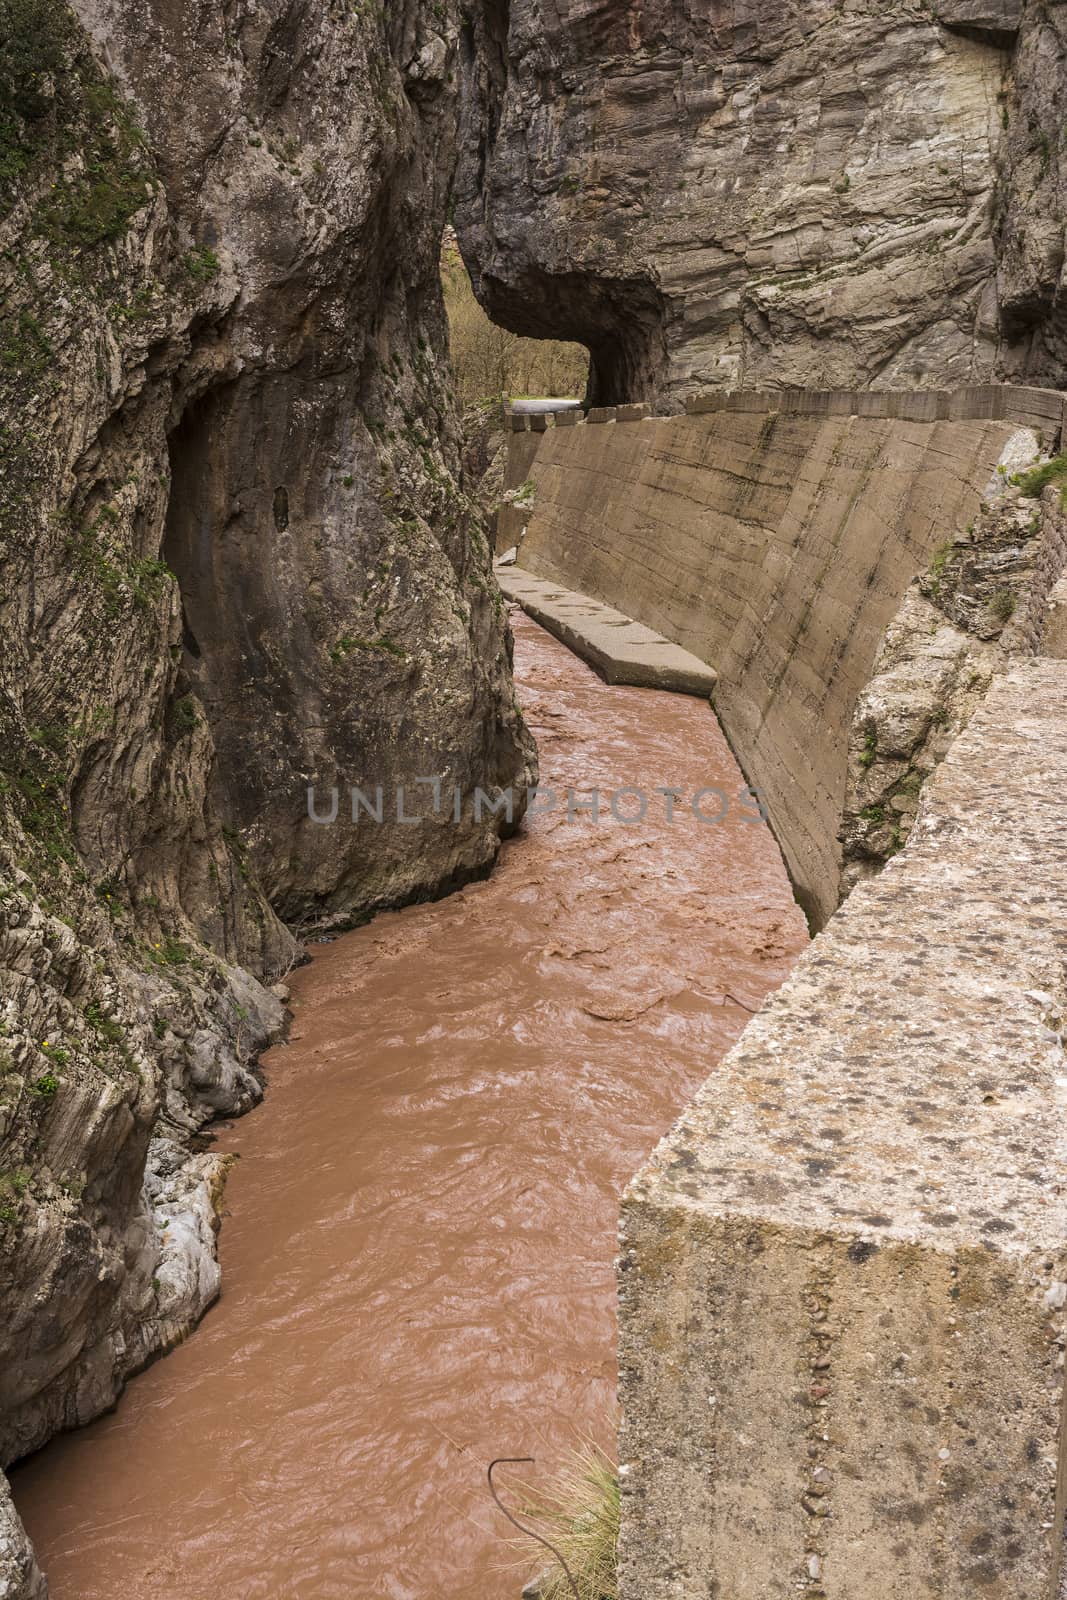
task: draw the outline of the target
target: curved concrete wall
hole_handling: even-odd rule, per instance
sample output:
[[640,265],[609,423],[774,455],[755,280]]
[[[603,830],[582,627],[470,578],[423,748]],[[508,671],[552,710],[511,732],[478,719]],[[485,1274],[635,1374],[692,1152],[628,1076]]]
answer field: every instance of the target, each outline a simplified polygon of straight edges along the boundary
[[[1067,1317],[1067,878],[1061,821],[1067,774],[1067,669],[1063,553],[1055,527],[1019,622],[1021,661],[1004,655],[981,702],[924,786],[908,845],[848,898],[633,1182],[623,1203],[620,1265],[620,1600],[1062,1600]],[[1032,520],[1015,496],[979,513],[1003,463],[1056,442],[1063,397],[1038,391],[974,391],[964,396],[736,396],[684,418],[543,432],[531,467],[537,502],[519,555],[523,570],[608,602],[713,664],[720,676],[714,700],[751,781],[765,791],[789,866],[821,920],[837,905],[839,824],[853,712],[910,582],[923,571],[940,585],[953,538],[969,564],[1002,583],[1059,508],[1052,488]]]
[[767,410],[783,397],[754,397],[759,409],[544,431],[527,471],[535,486],[535,504],[519,559],[523,568],[614,605],[711,664],[720,674],[715,706],[751,785],[762,791],[799,896],[817,923],[823,923],[839,902],[840,849],[837,839],[845,793],[847,732],[856,698],[869,679],[882,638],[909,584],[943,543],[964,533],[997,478],[997,465],[1017,427],[1005,421],[911,421],[882,417],[792,415]]

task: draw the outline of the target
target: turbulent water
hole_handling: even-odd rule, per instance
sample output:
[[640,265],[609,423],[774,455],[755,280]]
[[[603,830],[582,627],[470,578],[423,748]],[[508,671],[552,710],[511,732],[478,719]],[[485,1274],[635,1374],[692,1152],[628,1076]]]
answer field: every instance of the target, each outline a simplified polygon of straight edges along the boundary
[[[534,1456],[547,1473],[581,1432],[609,1442],[614,1422],[614,1248],[618,1200],[625,1182],[746,1023],[746,1012],[783,979],[807,937],[769,831],[735,801],[722,824],[699,823],[688,806],[653,795],[644,823],[567,816],[562,790],[674,787],[686,796],[713,785],[736,797],[744,784],[709,708],[692,698],[610,687],[521,616],[516,664],[523,707],[541,745],[542,779],[562,800],[506,847],[493,878],[439,903],[389,915],[326,947],[295,978],[292,1041],[265,1058],[269,1090],[263,1109],[221,1134],[221,1147],[238,1152],[222,1239],[224,1296],[192,1340],[134,1382],[115,1413],[55,1443],[13,1474],[15,1496],[51,1580],[54,1600],[425,1600],[442,1595],[515,1600],[523,1578],[484,1482],[492,1456]],[[723,808],[705,796],[705,816]]]

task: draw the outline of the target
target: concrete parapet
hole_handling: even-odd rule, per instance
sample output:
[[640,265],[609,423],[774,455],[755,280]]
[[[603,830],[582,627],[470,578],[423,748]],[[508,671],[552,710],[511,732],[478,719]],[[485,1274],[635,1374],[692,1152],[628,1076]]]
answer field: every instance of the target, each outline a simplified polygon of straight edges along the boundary
[[1005,386],[1005,420],[1025,426],[1035,427],[1044,434],[1046,446],[1052,448],[1062,433],[1065,401],[1063,392],[1016,386]]
[[854,397],[854,406],[852,414],[861,417],[883,419],[889,416],[889,395],[885,392],[877,392],[867,391],[856,393]]
[[949,391],[889,391],[886,395],[887,407],[886,414],[890,419],[923,422],[932,422],[949,419],[950,397]]
[[652,415],[651,406],[646,403],[632,403],[616,407],[616,420],[620,423],[628,423],[642,421]]
[[823,391],[783,390],[781,396],[781,409],[784,415],[836,416],[851,415],[855,413],[856,391]]
[[617,408],[613,406],[595,407],[589,410],[586,417],[587,423],[596,424],[607,423],[616,421]]
[[530,430],[536,433],[542,433],[548,431],[552,417],[552,413],[534,413],[529,416]]
[[727,394],[724,407],[726,411],[747,413],[776,412],[781,409],[782,391],[751,391],[737,390]]
[[623,1519],[620,1543],[620,1600],[793,1600],[798,1594],[835,1600],[1056,1600],[1064,1526],[1060,1478],[1067,1332],[1067,1057],[1065,1053],[1067,884],[1062,855],[1062,797],[1067,785],[1067,663],[1033,659],[1002,676],[931,780],[908,848],[846,902],[632,1184],[624,1201],[620,1280]]
[[988,420],[1004,420],[1004,402],[1006,385],[983,385],[968,387],[954,391],[950,399],[950,419],[957,420],[981,419]]
[[1047,445],[1052,446],[1063,431],[1065,398],[1062,392],[1015,385],[986,385],[966,388],[954,392],[950,397],[950,416],[958,420],[981,419],[1004,420],[1038,429],[1045,435]]
[[709,414],[723,410],[726,404],[726,392],[721,390],[715,390],[688,396],[685,401],[685,412],[689,415]]
[[574,408],[554,413],[555,425],[559,427],[575,426],[584,422],[584,412],[580,409]]
[[512,412],[508,414],[508,424],[512,432],[517,433],[529,431],[530,423],[529,415]]
[[923,422],[1003,420],[1041,430],[1050,444],[1063,434],[1067,400],[1062,392],[1003,384],[974,386],[952,391],[920,390],[910,391],[786,390],[776,391],[711,391],[688,397],[685,403],[686,414],[697,415],[722,411],[754,411],[779,412],[784,415],[833,417],[851,415]]

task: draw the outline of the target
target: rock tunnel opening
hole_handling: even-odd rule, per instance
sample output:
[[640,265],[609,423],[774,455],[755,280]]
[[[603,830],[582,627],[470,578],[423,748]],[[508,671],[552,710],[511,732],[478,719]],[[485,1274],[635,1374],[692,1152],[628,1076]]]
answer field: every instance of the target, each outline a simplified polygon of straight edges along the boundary
[[477,297],[453,231],[447,229],[442,248],[441,273],[449,327],[449,338],[457,395],[463,408],[480,406],[501,396],[581,399],[589,388],[590,352],[584,343],[560,333],[541,334],[513,328],[487,314]]
[[471,276],[479,299],[493,322],[527,339],[561,340],[584,346],[590,355],[586,399],[589,405],[602,406],[645,400],[658,390],[666,364],[665,307],[657,287],[647,278],[616,279],[592,277],[576,272],[549,274],[531,267],[508,280],[488,273]]

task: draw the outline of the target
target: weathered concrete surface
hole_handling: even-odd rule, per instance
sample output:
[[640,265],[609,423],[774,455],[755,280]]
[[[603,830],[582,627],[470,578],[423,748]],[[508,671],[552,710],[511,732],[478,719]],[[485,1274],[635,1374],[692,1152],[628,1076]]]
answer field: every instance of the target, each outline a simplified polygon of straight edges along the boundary
[[624,1203],[620,1270],[623,1515],[621,1600],[771,1600],[800,1593],[835,1600],[1051,1600],[1056,1593],[1064,1508],[1056,1500],[1064,1395],[1067,1283],[1067,1065],[1062,1034],[1067,1003],[1067,887],[1061,818],[1067,771],[1067,664],[1035,659],[1001,677],[930,783],[908,849],[848,900],[632,1184]]
[[608,684],[653,688],[710,697],[718,680],[715,671],[706,663],[625,614],[583,595],[535,577],[516,565],[497,566],[497,579],[504,596],[519,603],[525,612],[595,668]]
[[1061,578],[1054,586],[1049,596],[1047,608],[1043,654],[1059,659],[1067,659],[1067,578]]
[[857,697],[869,679],[887,628],[908,586],[945,542],[965,538],[1006,454],[1017,465],[1019,430],[1004,421],[919,422],[873,417],[812,417],[768,412],[766,399],[753,398],[761,408],[547,432],[527,465],[534,501],[518,560],[527,571],[619,608],[715,667],[720,677],[714,702],[751,785],[766,795],[770,816],[798,891],[817,921],[824,922],[838,903],[842,855],[837,837],[845,801],[848,730]]

